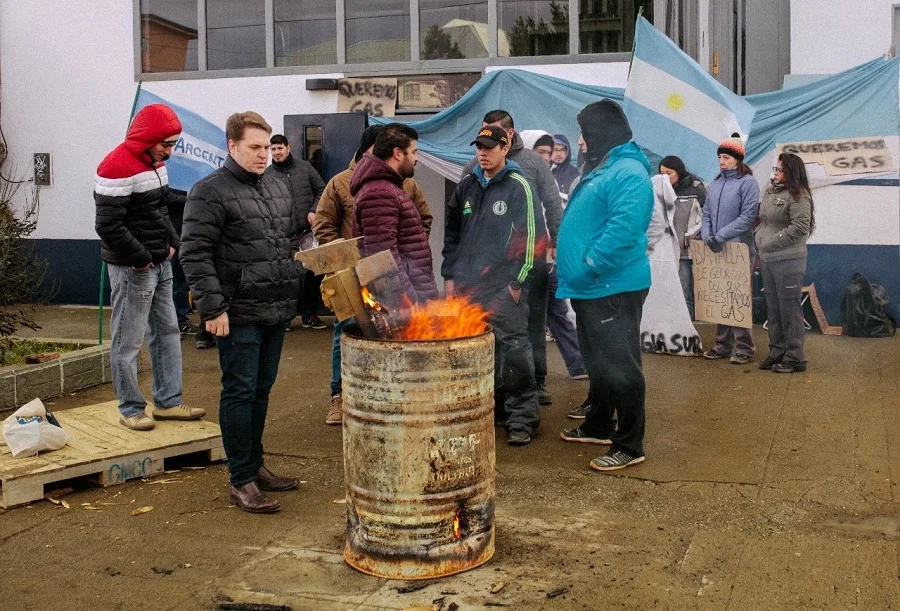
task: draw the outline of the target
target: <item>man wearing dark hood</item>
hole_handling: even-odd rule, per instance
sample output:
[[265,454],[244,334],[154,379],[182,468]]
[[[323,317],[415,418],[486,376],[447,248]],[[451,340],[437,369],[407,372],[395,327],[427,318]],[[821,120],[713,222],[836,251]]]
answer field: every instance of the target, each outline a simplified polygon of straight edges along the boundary
[[631,139],[632,133],[624,113],[618,103],[604,99],[585,107],[577,117],[582,133],[579,143],[585,162],[584,175],[571,195],[559,233],[558,254],[559,298],[569,298],[576,313],[579,343],[589,376],[592,404],[582,425],[560,433],[563,440],[609,446],[607,454],[591,461],[591,468],[601,471],[618,470],[644,461],[645,384],[641,362],[640,327],[643,305],[651,282],[646,233],[651,219],[654,202],[649,160]]
[[567,137],[563,134],[554,134],[553,137],[554,144],[551,156],[551,171],[557,183],[559,191],[567,197],[570,192],[571,188],[574,182],[579,178],[580,174],[578,170],[571,162],[571,147]]

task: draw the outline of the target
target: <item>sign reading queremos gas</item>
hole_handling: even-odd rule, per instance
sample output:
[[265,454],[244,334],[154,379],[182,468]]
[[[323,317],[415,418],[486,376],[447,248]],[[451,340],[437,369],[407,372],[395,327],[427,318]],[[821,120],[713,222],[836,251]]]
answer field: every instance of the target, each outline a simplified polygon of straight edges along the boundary
[[861,137],[836,140],[783,143],[778,145],[778,153],[786,152],[796,154],[806,163],[816,163],[822,165],[827,175],[839,175],[890,172],[895,170],[894,162],[886,141],[884,137]]
[[397,96],[397,78],[346,78],[338,80],[338,112],[363,112],[378,117],[391,117],[395,115]]

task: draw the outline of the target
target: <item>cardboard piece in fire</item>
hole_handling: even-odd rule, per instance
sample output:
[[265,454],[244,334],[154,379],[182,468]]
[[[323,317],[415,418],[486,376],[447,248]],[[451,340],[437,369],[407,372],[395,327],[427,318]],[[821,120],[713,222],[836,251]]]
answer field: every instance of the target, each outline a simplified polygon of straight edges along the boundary
[[324,304],[335,313],[338,320],[355,318],[365,336],[371,338],[396,339],[409,320],[411,305],[404,291],[400,272],[390,251],[386,250],[360,260],[358,245],[360,238],[350,240],[338,239],[322,246],[297,253],[296,258],[315,274],[325,274],[320,288]]

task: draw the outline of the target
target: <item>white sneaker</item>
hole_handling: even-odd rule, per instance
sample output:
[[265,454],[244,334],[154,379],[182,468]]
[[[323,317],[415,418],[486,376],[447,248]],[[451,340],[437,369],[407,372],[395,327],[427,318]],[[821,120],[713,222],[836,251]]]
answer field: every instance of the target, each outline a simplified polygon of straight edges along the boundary
[[169,419],[174,420],[194,420],[202,418],[205,414],[205,410],[202,408],[189,407],[184,404],[180,404],[169,408],[163,408],[153,407],[153,415],[154,419],[163,420]]
[[120,416],[120,424],[132,430],[141,431],[146,431],[151,430],[155,427],[155,423],[153,419],[145,413],[141,412],[133,416],[128,417]]

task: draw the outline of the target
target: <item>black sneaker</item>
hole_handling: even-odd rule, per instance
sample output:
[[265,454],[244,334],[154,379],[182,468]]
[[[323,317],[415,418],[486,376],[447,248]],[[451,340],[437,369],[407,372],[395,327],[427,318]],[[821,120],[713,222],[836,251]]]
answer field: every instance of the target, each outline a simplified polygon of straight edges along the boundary
[[611,440],[593,437],[582,431],[580,427],[575,427],[577,428],[564,430],[560,434],[561,439],[572,442],[588,443],[600,445],[611,445]]
[[320,330],[328,328],[326,324],[320,320],[317,316],[313,316],[302,319],[302,327],[316,330]]
[[623,451],[610,449],[605,455],[594,459],[590,463],[590,467],[595,470],[602,471],[612,471],[622,469],[643,462],[646,458],[643,456],[632,456]]
[[753,359],[751,355],[736,353],[738,354],[733,354],[730,358],[730,364],[744,365],[750,363]]
[[552,404],[552,397],[544,385],[539,385],[537,391],[537,399],[539,405],[548,405]]
[[519,430],[509,432],[507,440],[508,445],[515,446],[521,446],[529,444],[532,440],[531,434],[524,431],[517,431]]
[[182,337],[189,335],[196,335],[199,329],[196,325],[193,325],[190,321],[186,321],[178,326]]
[[581,420],[586,419],[586,416],[592,404],[590,396],[582,403],[578,406],[574,408],[567,414],[569,418],[574,419],[579,419]]
[[208,334],[199,335],[196,341],[196,349],[200,350],[207,349],[216,348],[216,342],[213,336]]
[[764,360],[759,363],[759,369],[764,370],[771,370],[774,366],[778,364],[782,361],[782,357],[774,357],[770,355],[765,358]]
[[725,358],[727,356],[717,352],[713,349],[709,349],[702,354],[704,358],[712,360]]

